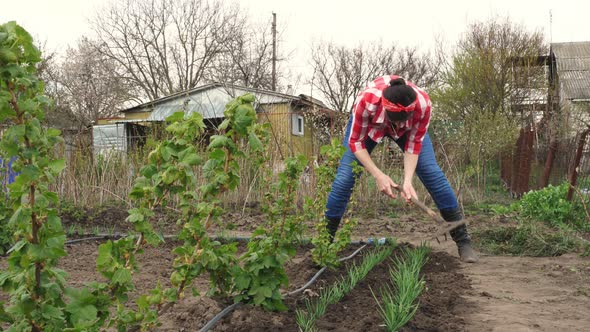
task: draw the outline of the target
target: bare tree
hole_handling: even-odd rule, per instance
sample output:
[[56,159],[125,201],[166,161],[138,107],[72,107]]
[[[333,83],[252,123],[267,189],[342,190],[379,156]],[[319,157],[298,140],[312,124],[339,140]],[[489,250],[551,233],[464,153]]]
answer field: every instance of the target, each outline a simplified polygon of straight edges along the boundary
[[68,122],[68,126],[85,127],[100,117],[111,117],[117,115],[122,106],[131,99],[131,88],[124,79],[116,76],[116,63],[98,52],[92,46],[92,42],[86,38],[82,38],[78,43],[77,47],[68,49],[63,60],[58,64],[54,58],[46,58],[46,67],[41,77],[46,81],[46,91],[55,101],[55,110],[47,115],[51,122]]
[[120,74],[139,87],[142,97],[153,99],[195,87],[206,78],[214,60],[225,50],[225,45],[233,41],[240,32],[245,21],[238,8],[223,6],[220,0],[175,0],[171,1],[157,0],[127,0],[114,3],[104,11],[97,13],[91,24],[98,36],[97,48],[102,54],[118,63],[120,70]]
[[400,50],[397,55],[394,56],[394,61],[385,67],[388,73],[399,75],[411,81],[419,86],[427,88],[437,83],[440,72],[441,57],[431,55],[430,53],[420,54],[416,48],[408,47]]
[[44,82],[45,94],[53,100],[53,107],[46,112],[45,122],[49,127],[64,128],[68,128],[78,126],[73,116],[68,108],[64,107],[65,101],[65,95],[63,92],[63,88],[58,81],[60,74],[60,65],[57,53],[53,51],[49,51],[44,44],[39,46],[42,54],[42,60],[38,65],[39,78]]
[[254,88],[268,89],[272,89],[272,37],[270,29],[270,25],[264,26],[249,27],[244,24],[245,28],[241,30],[236,34],[224,45],[223,52],[213,62],[213,69],[211,72],[211,80],[221,82],[226,82],[243,85]]
[[381,43],[377,43],[350,48],[329,43],[325,44],[321,43],[312,46],[311,58],[311,64],[314,70],[313,78],[311,84],[322,93],[331,107],[336,110],[343,112],[348,111],[357,95],[369,81],[380,75],[395,74],[421,85],[430,84],[435,80],[438,66],[434,65],[430,55],[420,55],[415,48],[398,49],[395,45],[384,47]]

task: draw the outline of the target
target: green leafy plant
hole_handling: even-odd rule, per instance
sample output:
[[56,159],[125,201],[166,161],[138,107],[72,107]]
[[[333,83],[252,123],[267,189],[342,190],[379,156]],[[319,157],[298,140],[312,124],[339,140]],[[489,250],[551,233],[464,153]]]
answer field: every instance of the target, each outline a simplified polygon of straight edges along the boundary
[[354,264],[349,268],[345,277],[331,286],[322,290],[316,301],[306,300],[306,310],[296,310],[296,321],[299,327],[300,331],[315,331],[315,321],[324,315],[329,305],[338,302],[348,293],[378,264],[391,255],[393,250],[396,245],[393,241],[389,240],[384,244],[373,249],[364,257],[362,262],[358,265]]
[[68,201],[62,201],[59,205],[59,212],[60,216],[64,219],[69,219],[76,223],[82,222],[86,218],[88,217],[85,209],[81,206],[75,204],[75,203]]
[[234,275],[235,289],[239,294],[234,299],[235,301],[259,305],[268,310],[287,310],[282,301],[280,287],[288,287],[288,278],[284,269],[284,264],[296,254],[296,249],[302,234],[303,216],[297,213],[297,208],[295,202],[301,175],[308,161],[302,156],[295,158],[288,158],[285,162],[285,170],[279,174],[279,179],[266,194],[267,203],[263,208],[268,220],[253,233],[253,238],[248,245],[248,250],[240,259],[243,263],[243,269],[236,269]]
[[491,211],[496,214],[511,214],[516,211],[515,218],[520,222],[517,226],[476,231],[474,235],[477,244],[480,249],[493,254],[508,255],[543,256],[557,256],[580,249],[579,240],[572,234],[578,231],[587,231],[589,227],[583,207],[565,199],[569,186],[568,182],[557,186],[550,185],[540,190],[527,192],[520,200],[508,206],[491,206]]
[[558,186],[554,186],[550,185],[540,190],[535,191],[531,191],[525,194],[518,203],[520,214],[525,217],[543,221],[552,226],[561,226],[571,223],[576,224],[574,213],[574,207],[572,202],[565,200],[569,186],[566,182]]
[[[202,116],[196,112],[185,118],[184,113],[178,112],[166,119],[169,124],[166,130],[171,134],[171,138],[160,142],[148,156],[148,164],[141,168],[140,175],[136,180],[129,196],[134,201],[134,207],[128,211],[127,221],[133,224],[136,234],[114,241],[108,241],[100,245],[97,261],[97,269],[110,283],[92,283],[88,284],[91,293],[100,298],[108,298],[111,302],[103,301],[101,309],[95,306],[98,312],[108,311],[109,306],[117,307],[113,316],[109,316],[105,323],[107,327],[116,326],[118,330],[125,330],[139,323],[146,329],[157,325],[157,312],[149,307],[161,306],[164,301],[163,290],[159,286],[148,296],[140,297],[137,301],[137,311],[127,308],[128,293],[134,289],[131,275],[137,271],[136,255],[141,253],[145,245],[157,246],[164,239],[154,231],[151,220],[155,214],[155,210],[168,204],[169,200],[176,196],[180,196],[180,206],[190,205],[193,198],[191,194],[195,188],[196,179],[194,168],[203,163],[193,142],[202,134],[204,127]],[[168,290],[169,297],[176,295],[172,290]]]
[[[235,301],[260,305],[266,309],[284,309],[279,289],[288,283],[283,264],[295,254],[295,246],[301,235],[303,216],[297,214],[294,205],[300,176],[307,162],[302,157],[286,160],[286,169],[267,195],[269,223],[258,230],[246,253],[238,258],[236,243],[222,243],[212,240],[208,232],[213,224],[222,224],[221,216],[223,211],[220,196],[240,184],[238,159],[248,158],[261,168],[265,160],[263,149],[268,140],[268,125],[257,124],[252,95],[241,96],[226,104],[225,119],[219,127],[219,134],[212,136],[206,151],[207,158],[203,158],[196,147],[205,127],[201,114],[175,113],[167,119],[169,138],[156,144],[129,195],[133,202],[127,220],[134,225],[134,232],[126,237],[101,244],[98,249],[97,270],[107,282],[91,282],[82,288],[68,288],[65,284],[65,272],[54,267],[58,258],[64,256],[64,236],[58,214],[52,206],[58,206],[58,196],[46,188],[64,167],[64,161],[52,159],[53,147],[60,142],[58,130],[42,128],[40,124],[49,101],[42,95],[42,85],[36,77],[34,64],[41,59],[27,32],[13,22],[0,26],[0,93],[1,121],[13,124],[4,133],[0,147],[3,156],[17,158],[13,168],[21,174],[9,188],[9,200],[0,204],[0,217],[14,232],[15,245],[10,249],[9,269],[0,274],[0,286],[11,295],[10,306],[0,306],[0,320],[11,324],[9,331],[49,331],[150,330],[158,325],[158,316],[167,310],[190,289],[195,296],[199,294],[192,285],[194,278],[207,273],[211,285],[208,294],[233,297]],[[129,293],[135,289],[132,276],[139,271],[136,257],[147,246],[156,246],[164,240],[152,227],[156,209],[168,206],[173,199],[177,205],[181,230],[177,237],[184,243],[173,250],[175,257],[170,288],[163,288],[160,284],[137,299],[135,305],[129,305]],[[196,174],[205,176],[205,184],[199,187]]]
[[[229,296],[234,287],[232,275],[235,271],[240,269],[236,255],[237,243],[224,244],[210,239],[208,232],[212,225],[221,223],[222,207],[219,197],[226,191],[235,189],[239,183],[239,166],[236,159],[246,157],[241,144],[245,139],[252,154],[260,154],[263,148],[262,140],[267,132],[265,126],[256,123],[256,114],[252,105],[254,97],[248,94],[237,98],[228,103],[224,112],[225,118],[219,128],[220,134],[212,136],[207,149],[208,159],[202,163],[202,171],[207,182],[198,188],[194,173],[187,167],[179,167],[188,171],[185,175],[172,168],[168,174],[162,172],[162,181],[173,183],[175,179],[186,177],[187,182],[180,187],[171,189],[171,193],[177,193],[180,197],[181,222],[183,226],[178,238],[184,243],[173,250],[176,256],[174,263],[174,271],[171,276],[172,288],[162,289],[159,285],[148,294],[138,299],[139,316],[144,318],[143,327],[149,329],[156,321],[156,317],[170,308],[178,299],[183,297],[186,289],[190,289],[194,295],[198,295],[197,290],[191,286],[194,279],[204,273],[208,273],[211,287],[208,293]],[[201,116],[193,114],[194,120],[183,120],[183,113],[178,113],[168,120],[175,121],[167,128],[176,141],[176,151],[160,147],[160,151],[170,151],[170,157],[187,158],[197,164],[202,161],[192,149],[186,156],[184,143],[193,147],[194,136],[199,134],[194,128],[204,128]],[[153,165],[165,162],[167,157],[166,153],[160,156],[156,154],[150,156]],[[158,183],[159,179],[152,176],[152,180]],[[183,136],[190,132],[190,138]]]
[[540,190],[532,191],[525,194],[515,205],[521,216],[546,222],[549,225],[555,227],[572,227],[577,230],[582,231],[590,231],[590,221],[585,210],[585,205],[588,200],[584,197],[571,201],[566,200],[567,193],[570,187],[569,183],[565,182],[558,186],[554,186],[550,185]]
[[9,221],[12,210],[8,208],[5,204],[0,203],[0,256],[6,255],[7,250],[13,245],[13,238],[12,236],[13,232],[8,222]]
[[0,145],[0,154],[6,159],[16,158],[13,164],[14,171],[19,173],[14,182],[8,186],[7,200],[0,199],[0,224],[8,226],[14,233],[14,245],[9,249],[8,269],[0,273],[0,285],[10,296],[9,306],[0,310],[0,319],[11,324],[9,331],[55,331],[63,329],[72,318],[65,313],[66,304],[64,300],[65,272],[56,267],[57,260],[66,254],[64,248],[65,236],[56,210],[52,206],[58,205],[58,196],[47,188],[65,166],[64,160],[54,158],[53,148],[62,142],[59,130],[43,128],[41,124],[45,114],[44,110],[50,107],[50,101],[43,93],[43,85],[36,75],[36,65],[41,59],[41,54],[33,44],[31,36],[13,21],[0,25],[0,123],[11,125],[4,131]]
[[[331,185],[336,175],[337,167],[345,149],[338,140],[333,139],[330,145],[322,146],[321,153],[324,158],[324,162],[315,170],[318,175],[316,187],[316,195],[312,198],[308,198],[305,203],[305,209],[307,214],[307,218],[316,222],[315,228],[317,235],[311,240],[314,247],[312,250],[312,258],[316,264],[323,266],[336,267],[339,263],[337,255],[343,249],[350,243],[352,230],[357,223],[356,219],[345,216],[342,221],[340,228],[332,239],[327,228],[327,220],[324,215],[327,198]],[[363,168],[357,162],[353,167],[353,173],[357,176],[362,172]],[[356,202],[353,198],[349,203],[349,211],[354,210]],[[355,190],[359,187],[355,185]]]
[[421,269],[427,261],[430,250],[427,246],[422,245],[413,250],[405,249],[401,258],[397,258],[394,263],[394,267],[389,272],[391,281],[393,285],[393,289],[389,286],[384,286],[380,291],[380,300],[371,289],[371,291],[378,305],[380,314],[385,323],[387,331],[397,331],[407,323],[414,315],[418,308],[418,304],[416,300],[423,290],[425,285],[424,280],[418,276]]
[[316,189],[317,196],[307,197],[305,201],[305,207],[306,219],[314,221],[317,236],[312,239],[314,247],[312,250],[312,257],[315,263],[321,265],[336,265],[337,259],[334,250],[330,250],[331,242],[331,237],[327,230],[327,221],[324,213],[327,200],[327,196],[331,185],[336,175],[336,171],[340,160],[345,150],[345,149],[337,139],[332,139],[330,145],[325,145],[320,148],[320,153],[322,161],[315,170],[317,176]]

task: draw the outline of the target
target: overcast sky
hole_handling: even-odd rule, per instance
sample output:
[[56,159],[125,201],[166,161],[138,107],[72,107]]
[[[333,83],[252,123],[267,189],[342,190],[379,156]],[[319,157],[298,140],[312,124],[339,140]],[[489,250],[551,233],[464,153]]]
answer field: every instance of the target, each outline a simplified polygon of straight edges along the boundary
[[[283,31],[283,41],[279,46],[284,51],[293,51],[293,60],[289,66],[293,72],[304,71],[306,64],[305,57],[313,41],[324,40],[352,46],[359,43],[380,40],[387,44],[394,42],[400,46],[414,46],[425,51],[432,47],[435,36],[440,36],[450,45],[454,44],[469,23],[484,20],[496,16],[509,16],[511,20],[533,30],[538,29],[544,32],[547,41],[559,42],[576,41],[590,41],[590,1],[586,0],[439,0],[386,0],[360,1],[338,0],[240,0],[239,4],[248,10],[251,17],[258,21],[270,20],[274,11],[277,15],[278,30]],[[0,23],[15,20],[37,39],[46,41],[49,49],[58,51],[70,45],[74,46],[79,36],[91,34],[87,21],[106,1],[102,0],[0,0]],[[550,10],[552,14],[552,23],[550,26]]]

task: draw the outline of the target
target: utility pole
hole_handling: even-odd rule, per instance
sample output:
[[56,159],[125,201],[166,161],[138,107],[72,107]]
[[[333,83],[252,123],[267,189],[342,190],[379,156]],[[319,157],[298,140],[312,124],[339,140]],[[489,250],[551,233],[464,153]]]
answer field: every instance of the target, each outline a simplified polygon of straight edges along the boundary
[[550,8],[549,12],[550,24],[550,43],[552,43],[552,20],[553,22],[552,17],[552,11]]
[[272,30],[272,47],[273,51],[272,60],[272,91],[276,91],[276,59],[277,61],[276,54],[276,13],[273,12],[272,15],[273,15]]

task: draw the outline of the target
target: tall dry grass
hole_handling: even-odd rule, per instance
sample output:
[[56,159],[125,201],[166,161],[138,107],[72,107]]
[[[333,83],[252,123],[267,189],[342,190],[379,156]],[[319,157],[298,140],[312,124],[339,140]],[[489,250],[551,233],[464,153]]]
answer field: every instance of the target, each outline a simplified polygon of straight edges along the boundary
[[115,152],[95,155],[90,147],[83,149],[77,150],[64,157],[66,161],[66,167],[55,183],[55,190],[62,199],[76,205],[90,207],[104,204],[109,201],[115,201],[128,202],[127,198],[133,182],[144,162],[146,154],[142,151],[134,151],[129,153]]
[[[96,154],[88,147],[65,153],[62,148],[58,153],[66,160],[66,168],[59,176],[53,188],[63,200],[78,206],[91,207],[101,205],[109,202],[116,201],[130,205],[128,195],[141,168],[146,164],[147,156],[154,146],[153,141],[142,148],[126,152],[114,151],[108,153]],[[243,211],[246,205],[256,204],[263,198],[265,190],[264,185],[274,180],[266,177],[276,177],[281,170],[281,159],[276,147],[270,146],[267,152],[268,156],[268,168],[261,168],[254,167],[249,159],[239,159],[240,171],[240,183],[236,190],[226,192],[221,198],[225,208],[230,210]],[[201,171],[196,167],[195,172],[197,176],[198,186],[204,184],[204,179],[200,177]],[[311,191],[309,181],[305,179],[303,187],[307,193]],[[176,201],[171,201],[173,207]],[[207,152],[202,152],[205,157]],[[249,151],[243,151],[248,155]]]
[[[56,181],[55,190],[63,200],[78,206],[91,207],[115,201],[128,204],[128,194],[141,168],[146,162],[147,156],[157,141],[153,138],[142,148],[124,152],[95,155],[90,147],[75,150],[67,154],[60,152],[66,159],[66,168]],[[248,158],[239,159],[240,171],[240,183],[236,190],[226,192],[221,198],[226,211],[244,213],[247,207],[256,206],[264,200],[264,195],[268,190],[267,185],[273,182],[282,168],[282,160],[285,156],[276,145],[271,143],[267,150],[268,164],[263,168],[255,168]],[[460,158],[460,151],[454,151],[450,149],[442,150],[437,146],[438,160],[460,200],[466,199],[475,201],[486,195],[471,184],[472,180]],[[354,198],[358,207],[375,216],[389,209],[403,205],[392,201],[377,190],[373,177],[364,173],[357,181],[359,188]],[[372,153],[372,157],[376,164],[397,183],[401,183],[403,176],[403,154],[397,146],[385,139],[383,143],[378,145]],[[325,193],[316,193],[317,177],[315,173],[316,162],[312,157],[302,177],[299,191],[297,205],[303,207],[303,198]],[[420,199],[432,205],[432,200],[417,178],[414,184]],[[175,207],[173,199],[170,207]],[[197,168],[195,174],[201,174]],[[204,179],[199,179],[203,185]]]

